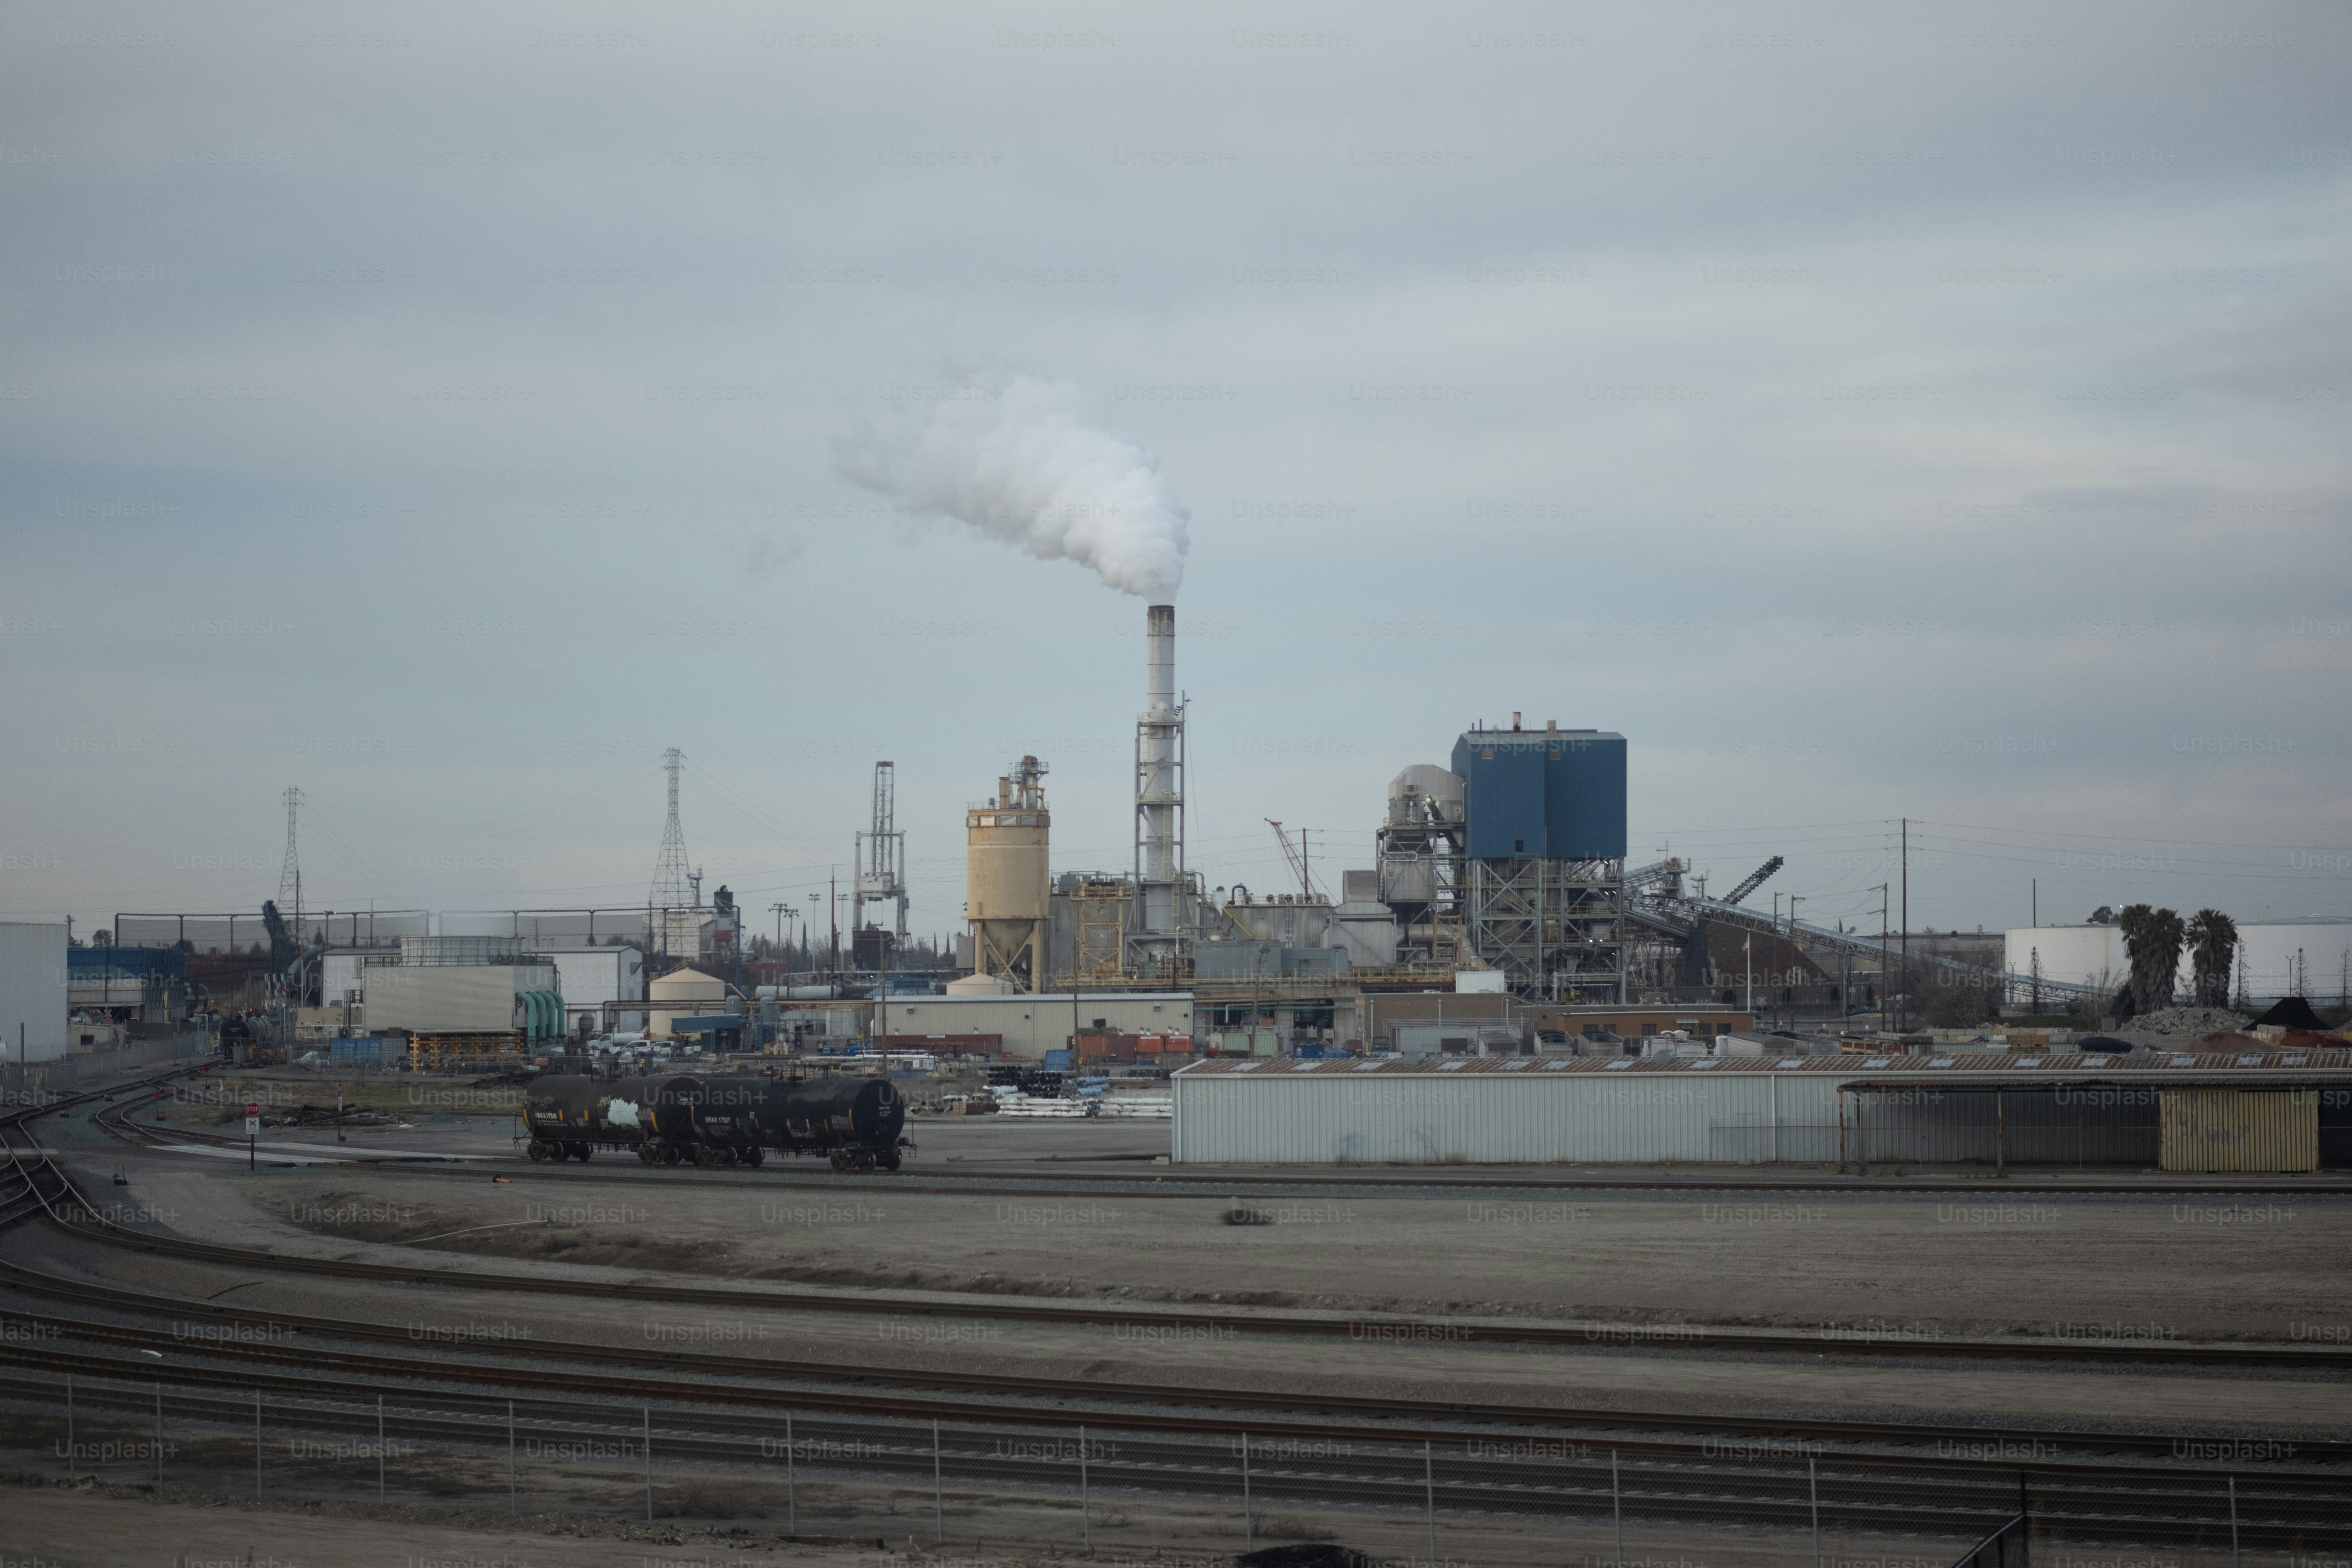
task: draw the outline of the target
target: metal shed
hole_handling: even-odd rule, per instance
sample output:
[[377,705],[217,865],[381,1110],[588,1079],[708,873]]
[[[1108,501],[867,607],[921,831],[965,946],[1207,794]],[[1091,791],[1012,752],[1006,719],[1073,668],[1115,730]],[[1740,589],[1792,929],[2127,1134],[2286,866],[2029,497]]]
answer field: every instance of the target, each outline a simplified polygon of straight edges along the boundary
[[2132,1165],[2185,1172],[2294,1172],[2352,1164],[2352,1052],[2329,1050],[2284,1053],[2179,1053],[2124,1058],[2050,1057],[2040,1061],[1981,1057],[1936,1058],[1936,1068],[1851,1079],[1839,1085],[1840,1164],[1899,1163]]
[[1939,1057],[1832,1055],[1693,1059],[1570,1058],[1209,1059],[1174,1075],[1171,1157],[1176,1163],[2158,1163],[2166,1092],[2183,1089],[2314,1089],[2316,1152],[2328,1163],[2352,1163],[2352,1051],[2261,1056],[2181,1056],[2147,1060],[2021,1053]]
[[1791,1058],[1784,1068],[1769,1062],[1667,1061],[1628,1058],[1507,1058],[1210,1060],[1175,1074],[1171,1158],[1177,1163],[1582,1163],[1835,1158],[1834,1074],[1818,1070],[1826,1058]]

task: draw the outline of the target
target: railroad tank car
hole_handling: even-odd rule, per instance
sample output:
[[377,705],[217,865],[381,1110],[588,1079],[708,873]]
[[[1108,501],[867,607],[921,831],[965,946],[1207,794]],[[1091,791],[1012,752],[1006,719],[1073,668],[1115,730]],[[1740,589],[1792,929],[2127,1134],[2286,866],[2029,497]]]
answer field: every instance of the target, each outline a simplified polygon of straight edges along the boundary
[[796,1154],[825,1152],[835,1170],[898,1170],[902,1162],[899,1141],[906,1115],[904,1101],[887,1078],[830,1078],[811,1079],[767,1080],[758,1116],[760,1137],[768,1146]]
[[588,1159],[598,1148],[635,1153],[644,1163],[761,1166],[769,1149],[793,1154],[827,1154],[835,1170],[899,1169],[904,1100],[887,1079],[774,1079],[763,1077],[660,1075],[611,1079],[551,1073],[534,1080],[526,1092],[524,1118],[531,1160]]
[[570,1158],[586,1160],[597,1148],[635,1152],[643,1162],[677,1163],[696,1143],[690,1099],[701,1080],[684,1076],[633,1077],[610,1080],[570,1075],[542,1075],[526,1089],[524,1119],[530,1139],[527,1151],[534,1161]]
[[585,1161],[598,1145],[610,1146],[618,1135],[606,1120],[610,1084],[583,1077],[551,1074],[535,1079],[526,1089],[523,1119],[530,1139],[527,1151],[534,1163],[570,1158]]
[[760,1112],[772,1083],[764,1078],[725,1076],[689,1081],[692,1087],[676,1094],[675,1099],[686,1110],[691,1133],[683,1156],[695,1164],[722,1166],[742,1164],[758,1167],[764,1160]]

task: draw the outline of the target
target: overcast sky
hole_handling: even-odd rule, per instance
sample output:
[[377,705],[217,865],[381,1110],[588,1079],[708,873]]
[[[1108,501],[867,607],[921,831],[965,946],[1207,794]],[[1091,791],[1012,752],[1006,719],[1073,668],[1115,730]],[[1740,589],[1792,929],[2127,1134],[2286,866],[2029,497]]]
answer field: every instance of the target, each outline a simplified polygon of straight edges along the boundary
[[2328,5],[1829,5],[1678,0],[1565,6],[513,5],[15,5],[0,15],[1,919],[250,909],[276,890],[287,785],[303,789],[305,904],[461,910],[641,903],[662,829],[661,749],[683,748],[688,849],[756,915],[818,889],[865,820],[874,759],[895,761],[919,931],[950,931],[961,911],[961,811],[1023,750],[1047,758],[1057,868],[1126,867],[1144,602],[945,520],[909,518],[843,476],[843,452],[959,390],[1046,382],[1105,432],[1147,450],[1190,515],[1177,674],[1192,700],[1192,860],[1214,884],[1284,885],[1267,817],[1310,829],[1319,866],[1366,865],[1388,778],[1510,711],[1629,736],[1634,855],[1693,853],[1721,889],[1775,851],[1807,915],[1874,925],[1898,818],[1915,818],[1914,925],[2022,925],[2037,878],[2045,921],[2136,898],[2260,914],[2352,913],[2346,450],[2351,447],[2352,14]]

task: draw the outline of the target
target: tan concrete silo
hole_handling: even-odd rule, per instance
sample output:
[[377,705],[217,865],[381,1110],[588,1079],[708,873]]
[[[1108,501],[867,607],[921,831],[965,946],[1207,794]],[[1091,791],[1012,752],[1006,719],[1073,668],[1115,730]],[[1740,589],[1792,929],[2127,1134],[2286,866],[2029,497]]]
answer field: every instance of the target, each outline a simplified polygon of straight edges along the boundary
[[971,930],[974,973],[1000,975],[1022,990],[1038,991],[1045,980],[1049,890],[1049,817],[1040,784],[1046,768],[1034,755],[1023,757],[1010,774],[997,781],[996,800],[967,811],[967,918]]

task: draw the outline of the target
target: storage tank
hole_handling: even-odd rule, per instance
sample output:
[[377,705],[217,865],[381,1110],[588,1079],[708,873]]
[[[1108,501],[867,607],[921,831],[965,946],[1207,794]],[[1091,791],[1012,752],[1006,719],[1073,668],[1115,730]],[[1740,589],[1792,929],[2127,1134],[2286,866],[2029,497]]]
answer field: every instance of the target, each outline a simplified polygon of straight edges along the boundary
[[657,1007],[651,1012],[648,1033],[656,1038],[672,1036],[676,1017],[699,1016],[724,1008],[728,989],[724,980],[688,967],[654,979],[648,985],[648,999],[655,1003],[686,1004],[669,1007]]
[[995,800],[967,810],[967,918],[971,927],[975,973],[1002,976],[1026,991],[1038,991],[1045,978],[1045,942],[1048,918],[1050,816],[1041,790],[1045,766],[1034,755],[1024,755],[1009,774],[998,779]]

